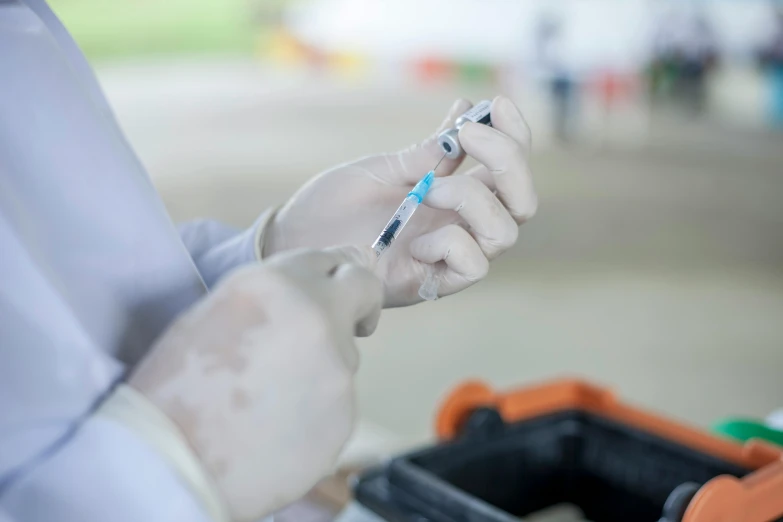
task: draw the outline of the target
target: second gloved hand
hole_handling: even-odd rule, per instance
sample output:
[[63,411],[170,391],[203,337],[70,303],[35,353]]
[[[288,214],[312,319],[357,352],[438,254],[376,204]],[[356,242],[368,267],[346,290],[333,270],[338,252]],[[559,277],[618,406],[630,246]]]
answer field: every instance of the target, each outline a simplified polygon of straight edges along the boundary
[[[528,126],[517,108],[507,97],[496,97],[491,106],[492,127],[471,123],[464,125],[458,135],[465,152],[481,163],[464,175],[452,175],[463,159],[444,160],[436,171],[437,177],[429,193],[405,229],[382,258],[377,271],[385,286],[385,307],[402,306],[422,301],[417,292],[425,276],[427,266],[445,260],[446,269],[440,283],[439,296],[445,296],[460,291],[487,275],[489,262],[517,242],[518,226],[536,213],[537,201],[528,165],[531,138]],[[279,212],[264,235],[264,256],[299,247],[322,248],[338,244],[371,244],[415,183],[434,167],[443,154],[436,138],[439,131],[453,126],[454,120],[471,107],[462,99],[455,103],[440,129],[421,144],[400,152],[364,158],[322,173],[298,191]]]
[[233,521],[254,521],[303,496],[321,478],[330,472],[352,429],[354,420],[353,376],[359,361],[353,335],[367,335],[373,331],[381,314],[382,284],[370,271],[376,259],[370,247],[282,254],[262,264],[240,269],[218,285],[216,290],[188,311],[165,333],[127,381],[178,425],[216,485]]

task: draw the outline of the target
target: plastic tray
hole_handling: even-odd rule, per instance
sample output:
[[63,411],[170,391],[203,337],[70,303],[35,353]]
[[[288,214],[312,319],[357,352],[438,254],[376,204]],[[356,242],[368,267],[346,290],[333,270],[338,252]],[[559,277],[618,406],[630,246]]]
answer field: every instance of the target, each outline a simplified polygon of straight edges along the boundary
[[783,463],[780,450],[753,441],[744,447],[671,422],[619,403],[609,392],[582,382],[568,381],[500,395],[479,384],[471,383],[456,390],[442,408],[436,425],[445,442],[399,458],[361,477],[354,490],[359,502],[391,522],[426,521],[513,522],[558,504],[574,504],[592,522],[771,522],[783,518]]

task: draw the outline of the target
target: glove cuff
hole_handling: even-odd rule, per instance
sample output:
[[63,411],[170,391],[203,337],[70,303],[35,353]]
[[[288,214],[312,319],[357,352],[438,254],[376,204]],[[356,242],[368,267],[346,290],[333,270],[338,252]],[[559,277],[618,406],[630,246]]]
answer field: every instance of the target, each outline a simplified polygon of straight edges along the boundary
[[258,218],[254,224],[255,232],[254,237],[255,259],[259,262],[263,261],[264,255],[264,248],[268,230],[274,220],[279,209],[275,207],[267,210]]
[[128,385],[120,384],[98,409],[96,415],[116,422],[125,426],[156,451],[167,463],[201,504],[212,521],[219,522],[227,522],[231,520],[228,509],[219,492],[218,488],[191,447],[178,426],[145,397]]

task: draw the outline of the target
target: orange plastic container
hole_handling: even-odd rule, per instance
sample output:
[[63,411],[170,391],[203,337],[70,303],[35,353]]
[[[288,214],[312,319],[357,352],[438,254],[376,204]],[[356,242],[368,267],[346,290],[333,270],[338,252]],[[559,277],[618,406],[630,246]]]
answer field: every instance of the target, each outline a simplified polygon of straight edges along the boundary
[[593,522],[772,522],[783,519],[783,448],[759,441],[737,444],[620,402],[610,390],[577,380],[563,380],[507,392],[497,392],[481,382],[468,382],[455,389],[442,404],[435,423],[441,443],[399,458],[362,478],[355,489],[358,501],[387,520],[400,521],[421,518],[433,521],[459,520],[503,522],[514,520],[559,502],[575,503]]

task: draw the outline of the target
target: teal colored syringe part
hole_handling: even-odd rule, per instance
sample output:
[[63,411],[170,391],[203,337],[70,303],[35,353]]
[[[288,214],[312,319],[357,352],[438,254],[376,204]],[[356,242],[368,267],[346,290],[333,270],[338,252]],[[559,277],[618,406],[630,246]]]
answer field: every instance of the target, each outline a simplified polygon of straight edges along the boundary
[[409,193],[408,196],[413,196],[417,198],[419,203],[421,203],[429,190],[431,186],[434,179],[434,171],[430,171],[419,181]]
[[434,178],[434,170],[426,174],[414,187],[408,194],[387,224],[372,246],[378,258],[390,247],[392,243],[399,235],[420,205],[430,188]]

